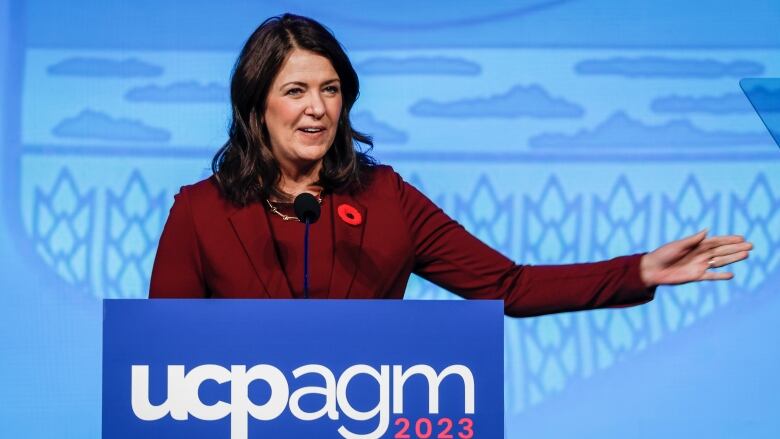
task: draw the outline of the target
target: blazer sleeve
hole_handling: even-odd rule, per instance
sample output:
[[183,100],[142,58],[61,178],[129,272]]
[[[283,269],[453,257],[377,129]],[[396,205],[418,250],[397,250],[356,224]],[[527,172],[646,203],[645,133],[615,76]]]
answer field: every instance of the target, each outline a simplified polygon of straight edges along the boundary
[[149,298],[202,298],[207,296],[207,290],[204,280],[199,245],[193,219],[191,204],[187,188],[183,187],[176,196],[161,236],[156,255],[152,272],[149,293]]
[[544,266],[518,265],[473,236],[415,188],[395,174],[397,188],[400,192],[400,201],[413,243],[415,254],[414,273],[465,298],[474,299],[498,299],[504,301],[505,314],[512,316],[529,316],[606,307],[618,307],[636,305],[652,300],[656,287],[646,287],[640,279],[639,264],[642,254],[620,257],[601,262]]

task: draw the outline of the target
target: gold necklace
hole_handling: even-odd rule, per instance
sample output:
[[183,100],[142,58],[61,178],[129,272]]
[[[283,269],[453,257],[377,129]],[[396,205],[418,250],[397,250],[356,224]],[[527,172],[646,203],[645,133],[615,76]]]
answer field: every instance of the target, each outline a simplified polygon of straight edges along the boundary
[[[278,209],[270,200],[271,199],[266,198],[266,201],[269,207],[271,212],[281,217],[285,221],[296,221],[300,222],[300,219],[296,216],[292,216],[281,213]],[[322,205],[322,191],[320,191],[316,198],[319,204]]]

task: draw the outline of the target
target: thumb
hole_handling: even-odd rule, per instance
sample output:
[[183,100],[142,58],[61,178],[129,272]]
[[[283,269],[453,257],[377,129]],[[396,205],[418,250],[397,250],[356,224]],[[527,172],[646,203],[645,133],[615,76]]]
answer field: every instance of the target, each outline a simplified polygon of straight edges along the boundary
[[695,234],[689,236],[682,239],[681,240],[682,245],[687,248],[696,246],[703,241],[706,237],[708,232],[708,228],[705,228]]

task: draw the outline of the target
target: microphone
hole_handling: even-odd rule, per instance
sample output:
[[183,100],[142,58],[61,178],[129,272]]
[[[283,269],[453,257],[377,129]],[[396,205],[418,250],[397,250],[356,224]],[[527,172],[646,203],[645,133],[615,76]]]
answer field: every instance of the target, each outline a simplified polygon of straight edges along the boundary
[[294,199],[294,212],[299,220],[304,223],[314,223],[319,219],[321,210],[320,204],[316,197],[307,192],[303,192]]
[[309,296],[308,291],[308,257],[309,235],[309,229],[310,225],[318,220],[321,212],[321,207],[319,201],[311,194],[307,192],[303,192],[295,198],[293,207],[296,215],[299,220],[305,224],[304,247],[304,297],[306,300]]

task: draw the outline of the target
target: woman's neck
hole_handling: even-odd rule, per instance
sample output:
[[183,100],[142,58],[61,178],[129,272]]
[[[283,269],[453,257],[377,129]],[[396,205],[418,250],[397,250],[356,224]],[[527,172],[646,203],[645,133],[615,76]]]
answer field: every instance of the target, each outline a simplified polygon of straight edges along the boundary
[[314,166],[308,169],[282,170],[278,188],[282,193],[290,195],[292,198],[304,192],[308,192],[314,195],[319,195],[323,188],[316,183],[319,179],[319,171],[322,166]]

